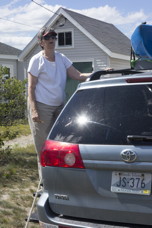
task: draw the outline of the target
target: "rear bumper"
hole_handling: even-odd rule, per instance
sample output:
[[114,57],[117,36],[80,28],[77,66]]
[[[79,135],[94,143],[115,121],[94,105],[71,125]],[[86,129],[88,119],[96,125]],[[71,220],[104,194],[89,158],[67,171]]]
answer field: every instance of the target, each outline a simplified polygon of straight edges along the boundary
[[49,206],[49,204],[48,197],[49,199],[48,193],[44,192],[41,196],[37,203],[37,207],[39,220],[40,221],[44,223],[49,224],[59,225],[73,227],[86,228],[90,228],[99,227],[99,224],[98,226],[95,224],[89,222],[89,223],[84,221],[80,221],[74,218],[70,218],[64,217],[60,215],[55,214],[51,209]]
[[[38,218],[41,223],[45,225],[44,227],[50,228],[51,227],[56,227],[60,226],[72,228],[90,228],[117,227],[133,227],[133,224],[125,223],[121,222],[123,221],[112,222],[87,219],[83,219],[79,218],[71,217],[60,215],[57,214],[52,211],[49,205],[49,196],[47,192],[43,192],[37,203]],[[145,228],[146,227],[151,227],[151,213],[150,215],[144,217],[144,222],[138,221],[139,223],[137,227]],[[55,226],[48,226],[52,224]],[[140,216],[138,218],[140,221]],[[133,222],[136,227],[135,222]],[[120,212],[120,216],[121,218],[121,214]],[[144,226],[141,224],[145,224]]]
[[[48,202],[49,197],[47,192],[44,192],[39,199],[37,203],[37,207],[38,213],[39,221],[47,225],[45,226],[49,228],[49,224],[51,224],[59,226],[63,226],[71,228],[73,227],[82,228],[103,228],[103,225],[104,224],[104,227],[109,227],[110,224],[105,222],[102,224],[100,220],[100,224],[96,221],[92,222],[81,219],[78,219],[60,215],[54,213],[49,206],[49,200]],[[109,225],[106,226],[105,224],[109,224]]]

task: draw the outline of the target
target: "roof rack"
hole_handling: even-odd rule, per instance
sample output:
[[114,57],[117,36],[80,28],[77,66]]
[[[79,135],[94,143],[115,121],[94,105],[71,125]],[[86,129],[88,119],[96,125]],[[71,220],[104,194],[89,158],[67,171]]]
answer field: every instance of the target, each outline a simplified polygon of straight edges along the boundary
[[109,69],[111,70],[105,70],[97,71],[91,74],[88,80],[89,81],[97,80],[100,79],[100,78],[102,75],[115,74],[127,75],[132,74],[143,73],[143,71],[137,70],[139,71],[130,68],[128,69],[113,70]]

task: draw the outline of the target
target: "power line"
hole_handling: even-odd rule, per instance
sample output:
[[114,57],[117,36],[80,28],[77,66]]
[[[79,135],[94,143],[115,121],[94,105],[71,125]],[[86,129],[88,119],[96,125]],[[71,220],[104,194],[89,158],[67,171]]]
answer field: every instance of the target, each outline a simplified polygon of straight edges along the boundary
[[38,3],[33,0],[31,0],[32,2],[47,10],[53,13],[53,14],[60,15],[58,13],[54,12],[51,10]]
[[[38,3],[33,0],[31,0],[32,2],[45,9],[53,13],[54,14],[58,15],[59,16],[61,15],[57,13],[52,11],[52,10],[49,9]],[[66,19],[64,16],[64,22],[60,24],[59,23],[59,27],[63,27],[65,23]]]
[[34,26],[32,26],[18,22],[7,19],[3,18],[0,18],[0,20],[3,20],[8,21],[13,23],[22,25],[34,28]]
[[[4,18],[1,18],[0,16],[0,20],[3,20],[11,22],[17,24],[23,25],[28,27],[35,28],[35,26],[31,26],[20,22],[14,21]],[[55,12],[54,12],[51,10],[47,8],[33,0],[31,0],[32,2],[47,10],[53,13],[54,14],[55,14],[59,16],[59,14]],[[39,28],[38,26],[37,28]]]

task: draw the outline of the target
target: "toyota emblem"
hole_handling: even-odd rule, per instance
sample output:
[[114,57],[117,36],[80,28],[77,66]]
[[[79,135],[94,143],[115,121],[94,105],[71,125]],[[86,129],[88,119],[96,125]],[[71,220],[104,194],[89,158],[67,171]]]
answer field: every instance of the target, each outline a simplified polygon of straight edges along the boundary
[[134,162],[137,158],[137,156],[135,152],[131,150],[127,149],[125,150],[123,150],[120,154],[123,161],[128,162]]

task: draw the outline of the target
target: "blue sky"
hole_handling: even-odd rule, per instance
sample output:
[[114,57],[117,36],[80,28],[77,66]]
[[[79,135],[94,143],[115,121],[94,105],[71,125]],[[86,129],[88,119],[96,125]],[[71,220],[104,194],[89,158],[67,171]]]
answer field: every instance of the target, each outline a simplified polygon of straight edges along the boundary
[[[141,23],[145,21],[149,24],[152,24],[152,0],[92,0],[33,0],[42,5],[50,10],[54,12],[60,7],[68,8],[69,9],[85,15],[91,17],[113,24],[119,29],[127,36],[130,37],[135,28]],[[5,43],[14,47],[18,48],[22,50],[31,40],[34,36],[53,14],[49,11],[41,7],[35,3],[31,0],[0,0],[0,32],[1,30],[0,42]]]

